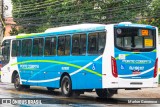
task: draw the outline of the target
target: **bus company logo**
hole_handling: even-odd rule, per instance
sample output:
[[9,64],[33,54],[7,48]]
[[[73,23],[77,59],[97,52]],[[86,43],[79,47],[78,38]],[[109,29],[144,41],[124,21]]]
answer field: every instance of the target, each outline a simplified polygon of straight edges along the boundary
[[122,60],[122,63],[131,64],[151,64],[152,61],[150,60]]
[[39,65],[27,65],[23,64],[19,66],[21,67],[19,68],[24,69],[39,69]]

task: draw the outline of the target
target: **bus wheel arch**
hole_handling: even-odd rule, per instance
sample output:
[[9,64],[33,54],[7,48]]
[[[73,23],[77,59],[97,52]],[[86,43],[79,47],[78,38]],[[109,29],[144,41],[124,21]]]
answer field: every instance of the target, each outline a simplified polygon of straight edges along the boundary
[[96,94],[101,98],[110,98],[115,94],[117,94],[117,89],[96,89]]
[[29,89],[31,87],[28,85],[22,85],[20,84],[20,80],[19,73],[15,70],[12,75],[12,83],[14,83],[14,86],[16,90]]
[[20,78],[18,72],[13,79],[14,79],[14,86],[16,90],[22,90],[23,87],[20,83]]
[[68,73],[64,72],[61,77],[60,82],[61,91],[64,96],[69,97],[72,95],[72,81]]
[[14,72],[13,70],[11,81],[11,83],[14,83],[14,79],[18,73],[16,70]]

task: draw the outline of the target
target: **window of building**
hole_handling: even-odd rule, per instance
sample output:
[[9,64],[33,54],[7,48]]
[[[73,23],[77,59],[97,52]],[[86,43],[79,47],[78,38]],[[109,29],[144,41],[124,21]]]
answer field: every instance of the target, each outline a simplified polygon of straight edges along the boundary
[[13,40],[12,43],[12,57],[20,56],[21,50],[21,40]]
[[32,40],[30,39],[25,39],[27,40],[22,40],[22,48],[23,46],[21,53],[22,51],[21,55],[24,56],[31,56],[32,42]]
[[33,46],[32,55],[35,56],[42,56],[43,54],[44,40],[43,38],[35,38],[33,41]]
[[44,54],[47,56],[52,55],[56,55],[56,37],[47,37],[45,40],[45,48],[44,52],[45,50]]

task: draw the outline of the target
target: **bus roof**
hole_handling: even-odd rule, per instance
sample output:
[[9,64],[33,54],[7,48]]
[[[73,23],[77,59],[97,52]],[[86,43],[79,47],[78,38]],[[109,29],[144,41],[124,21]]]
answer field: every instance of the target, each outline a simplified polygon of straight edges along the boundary
[[137,24],[129,22],[122,22],[118,24],[115,24],[120,27],[137,27],[142,28],[155,29],[157,27],[154,26],[142,24]]
[[95,28],[104,27],[106,26],[103,24],[79,24],[75,25],[67,26],[62,27],[50,28],[45,31],[45,33],[56,32],[60,32],[74,30],[83,30],[81,31],[85,30],[89,30],[94,29],[92,30],[96,29],[95,30],[97,29]]
[[134,24],[127,22],[123,23],[125,22],[120,22],[122,23],[112,24],[90,24],[92,23],[79,24],[67,26],[60,27],[50,28],[46,30],[44,31],[46,32],[38,33],[25,34],[21,34],[14,36],[10,36],[4,37],[4,39],[8,39],[21,38],[31,38],[36,36],[37,37],[47,35],[60,35],[67,34],[78,33],[86,31],[86,32],[89,31],[96,31],[105,30],[105,27],[109,25],[116,25],[120,27],[136,27],[151,28],[155,28],[154,26],[139,24]]
[[17,35],[16,38],[28,38],[32,37],[30,38],[37,36],[35,37],[40,36],[44,36],[44,34],[47,35],[60,35],[67,34],[78,33],[86,31],[98,31],[103,30],[105,29],[105,25],[103,24],[78,24],[76,25],[66,26],[62,27],[50,28],[45,31],[46,32],[41,33],[37,33],[25,34]]

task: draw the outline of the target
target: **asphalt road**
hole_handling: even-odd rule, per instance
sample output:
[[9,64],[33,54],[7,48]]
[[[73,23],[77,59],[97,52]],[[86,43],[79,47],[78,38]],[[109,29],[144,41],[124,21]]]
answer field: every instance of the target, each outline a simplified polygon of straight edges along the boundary
[[[153,94],[154,96],[155,91],[159,91],[159,92],[156,93],[160,93],[160,89],[160,87],[155,89],[151,89],[137,90],[133,91],[119,90],[119,94],[113,96],[113,98],[109,99],[104,99],[98,98],[98,96],[94,93],[96,92],[87,93],[83,94],[80,96],[79,97],[75,96],[68,98],[65,97],[61,95],[60,90],[56,90],[51,92],[46,89],[47,88],[39,87],[31,87],[31,89],[27,90],[19,91],[15,90],[13,84],[0,83],[0,97],[1,99],[0,104],[1,102],[0,107],[7,107],[28,107],[32,106],[37,107],[45,107],[43,106],[50,107],[104,107],[108,106],[113,107],[120,107],[129,106],[133,107],[142,106],[149,107],[153,106],[156,107],[160,106],[160,104],[155,104],[155,102],[152,104],[142,104],[144,103],[139,104],[138,101],[147,100],[145,98],[150,98],[149,95],[152,95],[151,98],[157,98],[155,99],[150,99],[154,101],[158,101],[160,100],[160,95],[156,94],[157,96],[154,97]],[[132,100],[132,104],[127,101],[129,101],[128,98],[135,98],[130,100],[131,102]],[[137,99],[138,98],[142,98],[144,99]],[[136,100],[137,100],[137,102],[135,101]]]

